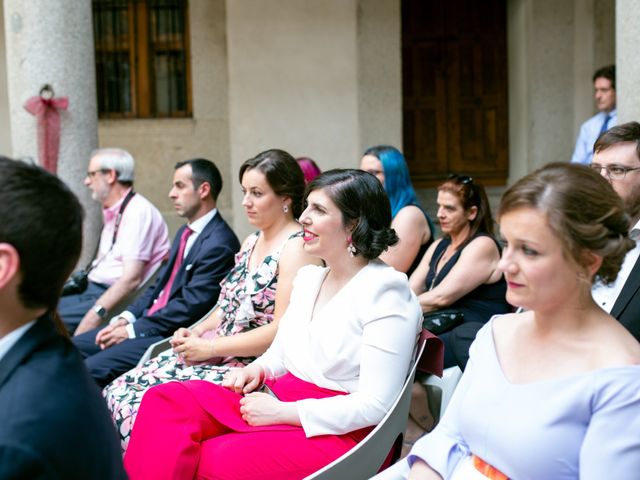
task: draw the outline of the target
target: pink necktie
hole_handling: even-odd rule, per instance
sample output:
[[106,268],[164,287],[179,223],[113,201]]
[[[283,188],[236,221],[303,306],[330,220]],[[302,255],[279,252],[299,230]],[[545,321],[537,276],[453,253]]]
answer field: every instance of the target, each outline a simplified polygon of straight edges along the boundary
[[183,262],[184,253],[187,241],[187,240],[193,232],[187,225],[184,230],[181,236],[178,250],[170,276],[159,296],[149,309],[146,315],[151,315],[153,314],[162,308],[167,304],[174,280]]

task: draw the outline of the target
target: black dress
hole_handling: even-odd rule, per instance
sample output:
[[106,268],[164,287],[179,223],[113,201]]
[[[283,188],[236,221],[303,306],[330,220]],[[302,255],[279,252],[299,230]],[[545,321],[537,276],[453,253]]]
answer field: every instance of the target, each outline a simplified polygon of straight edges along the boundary
[[[450,305],[446,307],[447,310],[452,309],[462,312],[464,316],[464,323],[440,335],[445,345],[445,367],[457,365],[464,368],[468,359],[468,350],[477,332],[493,315],[512,312],[513,308],[506,301],[506,283],[503,276],[494,283],[480,285]],[[436,274],[436,267],[442,255],[451,242],[450,238],[446,237],[441,240],[435,249],[429,265],[429,270],[425,281],[427,290],[431,290],[442,282],[457,262],[464,248],[476,238],[486,236],[493,240],[500,252],[500,246],[494,238],[485,233],[478,233],[465,246],[455,252]]]

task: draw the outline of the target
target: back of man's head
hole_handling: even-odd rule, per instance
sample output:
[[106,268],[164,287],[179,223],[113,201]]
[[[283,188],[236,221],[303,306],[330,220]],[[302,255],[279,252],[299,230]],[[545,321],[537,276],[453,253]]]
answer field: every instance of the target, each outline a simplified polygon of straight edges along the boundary
[[615,91],[616,85],[615,76],[615,65],[610,65],[597,69],[593,76],[593,83],[599,78],[605,78],[611,82],[611,86]]
[[61,180],[40,168],[0,156],[0,240],[0,244],[4,243],[13,246],[19,255],[22,279],[18,291],[20,301],[24,307],[33,309],[44,308],[51,311],[56,307],[63,284],[78,260],[82,245],[82,230],[83,210],[77,198]]
[[177,162],[175,166],[176,170],[186,165],[190,165],[192,170],[192,179],[195,190],[204,182],[208,183],[210,186],[211,195],[214,201],[216,201],[222,189],[222,178],[220,172],[213,162],[200,158],[199,158]]
[[624,143],[634,143],[636,147],[636,153],[640,161],[640,123],[633,121],[612,127],[600,136],[594,145],[594,153],[602,152],[617,144]]
[[135,163],[131,154],[125,150],[118,148],[103,148],[92,151],[90,158],[99,157],[100,168],[106,170],[115,170],[117,177],[117,181],[124,186],[132,186],[135,178]]

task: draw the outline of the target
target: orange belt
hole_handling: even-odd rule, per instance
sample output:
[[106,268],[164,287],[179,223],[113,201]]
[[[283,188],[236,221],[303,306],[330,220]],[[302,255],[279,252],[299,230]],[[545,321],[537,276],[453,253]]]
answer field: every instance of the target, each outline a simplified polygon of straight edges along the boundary
[[507,476],[491,465],[487,463],[476,455],[472,455],[473,467],[489,479],[492,480],[510,480]]

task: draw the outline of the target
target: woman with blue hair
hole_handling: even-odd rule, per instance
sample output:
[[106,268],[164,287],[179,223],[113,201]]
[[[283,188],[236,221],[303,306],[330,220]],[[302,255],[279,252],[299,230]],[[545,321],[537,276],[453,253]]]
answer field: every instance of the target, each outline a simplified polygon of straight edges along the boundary
[[393,146],[379,145],[370,148],[365,151],[361,161],[360,168],[376,176],[383,185],[391,205],[393,221],[391,225],[400,239],[399,243],[395,246],[391,247],[380,256],[381,260],[399,271],[405,272],[409,276],[417,266],[428,247],[433,242],[434,232],[433,224],[427,214],[420,206],[414,189],[411,182],[407,165],[404,157],[400,151]]

